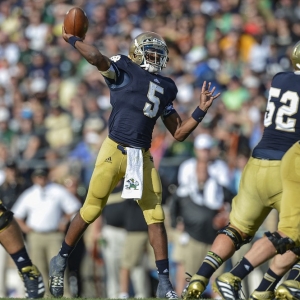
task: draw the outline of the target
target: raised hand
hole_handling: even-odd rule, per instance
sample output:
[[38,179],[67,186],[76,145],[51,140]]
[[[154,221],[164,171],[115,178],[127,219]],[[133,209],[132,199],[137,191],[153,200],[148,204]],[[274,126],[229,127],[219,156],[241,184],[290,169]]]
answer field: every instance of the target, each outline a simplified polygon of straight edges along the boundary
[[219,93],[215,95],[213,95],[215,91],[216,87],[213,87],[210,91],[211,86],[211,82],[208,83],[208,87],[206,81],[204,81],[203,84],[200,97],[200,101],[199,106],[201,110],[205,111],[209,110],[208,109],[212,104],[215,99],[219,97],[221,93]]

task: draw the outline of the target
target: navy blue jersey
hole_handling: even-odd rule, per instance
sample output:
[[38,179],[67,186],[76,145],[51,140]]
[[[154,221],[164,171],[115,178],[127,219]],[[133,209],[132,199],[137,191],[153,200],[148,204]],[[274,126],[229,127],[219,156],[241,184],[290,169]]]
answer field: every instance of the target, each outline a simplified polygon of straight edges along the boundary
[[177,92],[177,88],[173,80],[169,78],[143,70],[140,66],[132,62],[127,56],[122,55],[118,55],[111,58],[112,66],[115,70],[116,74],[116,80],[111,80],[105,77],[107,83],[110,89],[110,102],[112,106],[112,111],[109,120],[109,137],[117,142],[139,148],[151,148],[151,143],[153,130],[157,119],[161,116],[165,117],[175,112],[172,103],[176,96]]
[[300,73],[288,72],[282,72],[275,75],[272,81],[271,87],[269,91],[268,105],[267,106],[264,121],[264,132],[261,140],[253,151],[253,156],[269,159],[281,159],[285,152],[296,142],[300,139],[300,108],[299,104],[300,96]]

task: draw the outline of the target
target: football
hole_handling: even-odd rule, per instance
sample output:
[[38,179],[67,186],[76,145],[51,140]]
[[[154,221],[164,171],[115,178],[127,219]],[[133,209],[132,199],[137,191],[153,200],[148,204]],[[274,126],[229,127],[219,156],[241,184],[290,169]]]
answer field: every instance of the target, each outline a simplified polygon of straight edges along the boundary
[[64,24],[65,31],[67,34],[71,34],[80,38],[84,39],[86,33],[88,29],[89,23],[88,19],[85,12],[80,8],[78,7],[74,7],[67,12],[65,16],[63,26]]

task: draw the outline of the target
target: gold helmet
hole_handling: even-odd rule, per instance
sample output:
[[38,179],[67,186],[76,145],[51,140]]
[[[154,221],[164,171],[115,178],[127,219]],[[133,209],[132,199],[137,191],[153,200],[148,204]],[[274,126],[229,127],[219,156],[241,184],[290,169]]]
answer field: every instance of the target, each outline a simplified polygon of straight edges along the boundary
[[296,70],[300,70],[300,42],[297,42],[292,51],[291,56],[291,61],[294,69]]
[[144,32],[136,37],[131,43],[129,50],[129,57],[132,61],[151,73],[156,73],[162,70],[162,68],[165,68],[168,60],[168,49],[166,44],[163,38],[159,35],[153,32]]

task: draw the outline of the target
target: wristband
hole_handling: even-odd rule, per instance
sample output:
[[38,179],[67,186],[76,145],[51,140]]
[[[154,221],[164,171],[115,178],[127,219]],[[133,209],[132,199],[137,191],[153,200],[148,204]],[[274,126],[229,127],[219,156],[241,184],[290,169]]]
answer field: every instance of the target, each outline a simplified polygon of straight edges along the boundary
[[192,114],[193,115],[191,115],[194,120],[198,122],[201,122],[204,117],[206,114],[206,112],[202,110],[198,107],[197,107]]
[[72,36],[68,39],[68,43],[70,44],[76,49],[75,45],[76,41],[84,41],[82,39],[76,36]]

